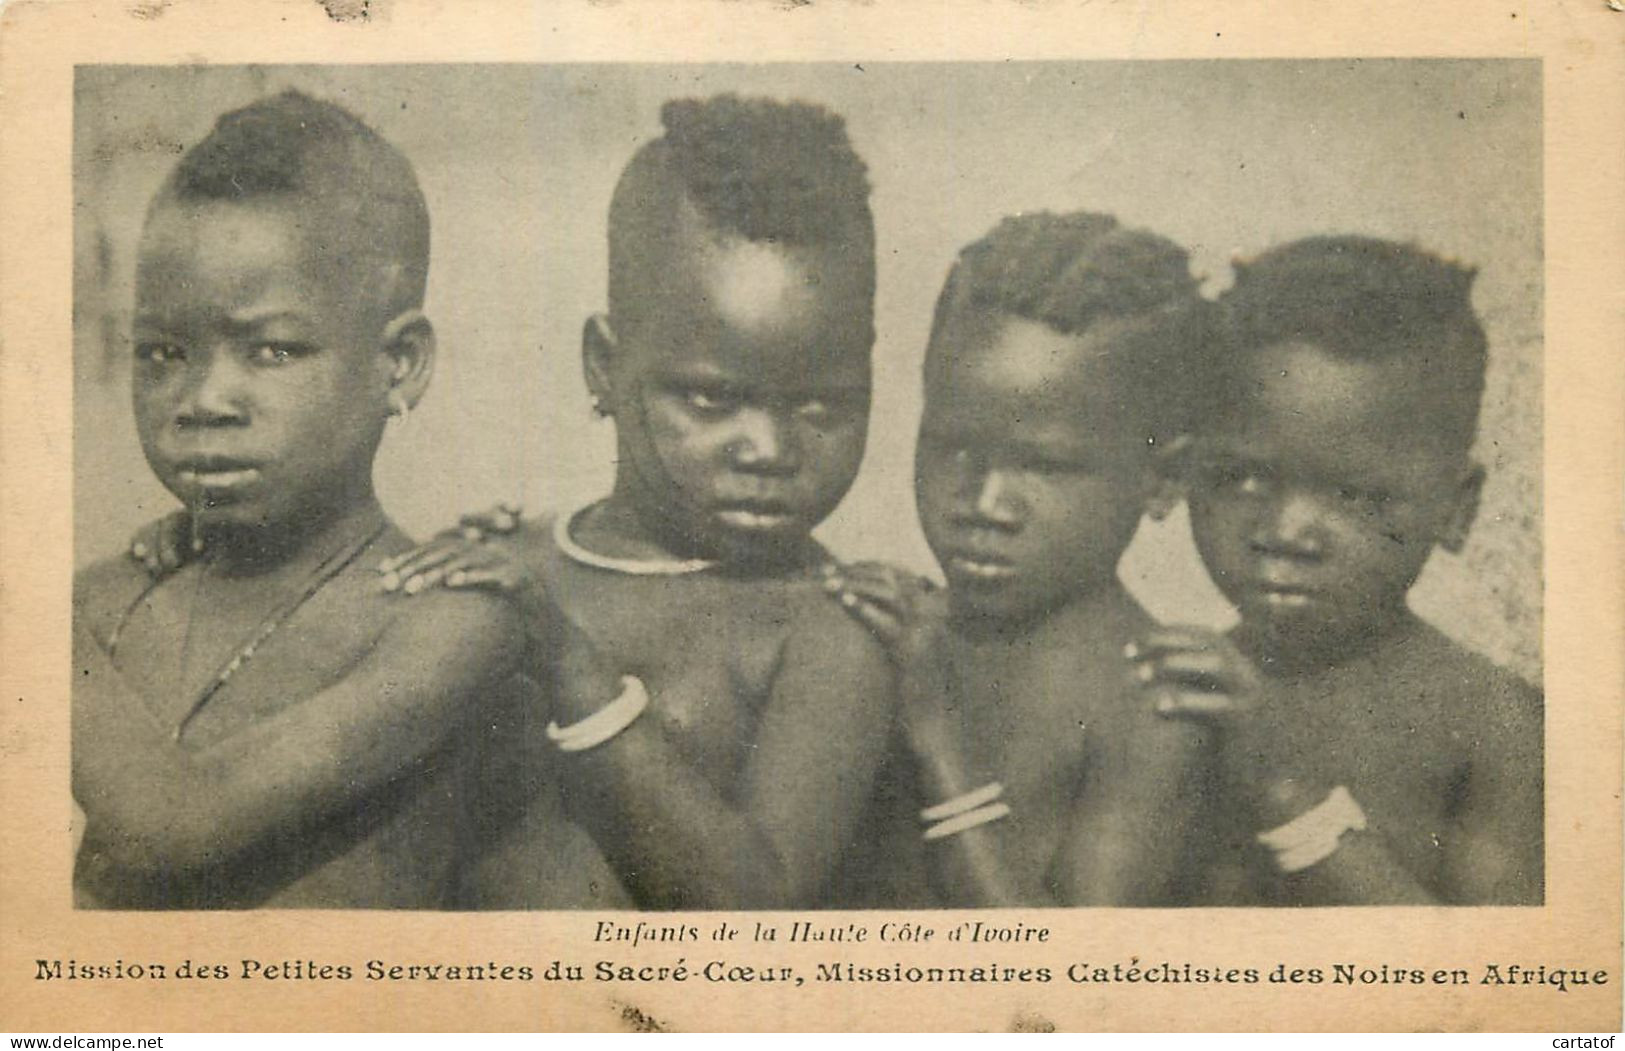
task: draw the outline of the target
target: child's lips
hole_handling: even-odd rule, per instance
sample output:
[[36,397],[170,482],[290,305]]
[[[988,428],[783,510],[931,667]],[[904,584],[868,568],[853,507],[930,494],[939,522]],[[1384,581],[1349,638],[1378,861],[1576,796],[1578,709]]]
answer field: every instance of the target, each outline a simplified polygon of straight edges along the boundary
[[1322,595],[1318,589],[1302,585],[1264,581],[1255,583],[1253,590],[1265,604],[1273,610],[1286,612],[1306,609],[1316,603]]
[[944,568],[948,573],[971,581],[992,583],[1008,580],[1016,575],[1017,569],[1013,562],[1001,556],[967,552],[949,554],[944,561]]
[[262,475],[258,466],[247,462],[209,459],[184,462],[177,467],[177,479],[185,486],[213,492],[237,490],[256,483]]
[[772,533],[785,531],[795,527],[799,520],[798,516],[783,505],[771,504],[734,504],[718,506],[715,510],[716,518],[729,528],[746,532]]

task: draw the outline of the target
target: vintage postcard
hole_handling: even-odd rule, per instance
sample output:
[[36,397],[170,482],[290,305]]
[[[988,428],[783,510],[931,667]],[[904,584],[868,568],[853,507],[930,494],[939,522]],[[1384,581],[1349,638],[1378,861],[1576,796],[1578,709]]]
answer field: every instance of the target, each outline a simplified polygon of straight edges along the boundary
[[945,3],[62,2],[13,2],[0,17],[0,296],[3,510],[0,1018],[18,1030],[1615,1030],[1621,1025],[1622,459],[1625,14],[1606,3],[1405,6]]

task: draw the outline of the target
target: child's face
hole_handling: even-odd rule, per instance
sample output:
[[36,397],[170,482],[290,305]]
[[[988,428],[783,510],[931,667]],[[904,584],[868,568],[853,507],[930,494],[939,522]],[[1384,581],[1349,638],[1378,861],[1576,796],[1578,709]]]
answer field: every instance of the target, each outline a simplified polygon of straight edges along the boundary
[[925,373],[925,408],[917,447],[915,492],[924,533],[948,580],[954,613],[1014,621],[1044,615],[1114,579],[1116,564],[1137,528],[1152,480],[1144,438],[1108,387],[1101,363],[1119,329],[1110,321],[1069,337],[1037,322],[1005,315],[964,311],[947,319],[928,351]]
[[1235,397],[1194,449],[1190,501],[1194,538],[1216,583],[1240,610],[1245,631],[1289,662],[1323,663],[1358,651],[1404,620],[1404,598],[1437,543],[1459,546],[1472,520],[1480,477],[1459,442],[1440,432],[1439,414],[1450,398],[1413,358],[1365,362],[1340,359],[1312,343],[1285,342],[1250,354],[1241,362]]
[[804,544],[808,532],[835,508],[854,480],[865,446],[870,396],[871,307],[862,273],[829,251],[693,236],[672,253],[668,281],[646,293],[636,324],[621,334],[610,394],[622,452],[616,489],[633,497],[642,519],[669,542],[692,553],[733,562],[773,562]]
[[297,526],[370,496],[372,459],[387,410],[389,358],[381,353],[379,309],[342,259],[318,260],[300,235],[299,212],[273,205],[211,202],[165,202],[150,216],[141,241],[137,269],[133,397],[138,433],[149,464],[166,487],[199,514],[202,525]]

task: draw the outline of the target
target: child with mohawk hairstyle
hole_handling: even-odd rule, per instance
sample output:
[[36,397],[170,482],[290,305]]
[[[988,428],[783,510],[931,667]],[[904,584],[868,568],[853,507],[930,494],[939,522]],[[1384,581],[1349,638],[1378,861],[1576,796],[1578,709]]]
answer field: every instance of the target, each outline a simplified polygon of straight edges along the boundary
[[[1117,580],[1116,567],[1144,514],[1166,511],[1171,492],[1160,471],[1163,454],[1185,431],[1205,313],[1183,249],[1158,235],[1122,227],[1110,215],[1042,213],[1010,217],[960,254],[939,299],[924,364],[925,404],[916,453],[916,491],[921,527],[948,581],[945,591],[885,565],[861,565],[830,571],[825,584],[844,606],[886,640],[901,675],[903,752],[917,773],[889,838],[893,888],[880,894],[922,906],[1173,905],[1187,899],[1203,843],[1202,801],[1206,762],[1202,728],[1160,721],[1130,685],[1121,647],[1154,625]],[[934,897],[910,870],[908,845],[936,888]]]
[[421,607],[395,603],[379,589],[370,563],[412,546],[376,501],[371,466],[389,416],[404,416],[423,394],[432,370],[435,334],[421,311],[429,257],[428,211],[408,160],[349,112],[289,91],[222,116],[208,136],[184,155],[149,207],[138,251],[133,369],[136,426],[149,465],[187,510],[172,521],[168,539],[186,558],[105,560],[77,575],[74,591],[73,794],[88,820],[74,871],[78,904],[118,908],[291,906],[429,908],[454,904],[466,855],[463,780],[491,695],[517,662],[522,636],[511,611],[487,595],[442,593]]
[[1445,637],[1410,611],[1406,595],[1437,547],[1459,552],[1475,517],[1484,471],[1471,457],[1485,372],[1486,337],[1469,300],[1474,273],[1409,245],[1347,236],[1311,238],[1271,250],[1237,271],[1236,283],[1222,298],[1226,354],[1212,372],[1213,398],[1194,451],[1189,492],[1194,537],[1213,578],[1242,614],[1229,639],[1181,629],[1150,632],[1133,650],[1143,682],[1163,716],[1210,726],[1219,739],[1229,846],[1211,892],[1215,900],[1291,904],[1539,904],[1543,894],[1542,700],[1537,690]]
[[[837,863],[856,833],[891,721],[891,675],[884,655],[866,633],[822,597],[815,572],[829,557],[809,533],[848,492],[864,451],[869,408],[875,260],[866,175],[839,118],[813,105],[724,96],[664,106],[665,135],[639,148],[616,187],[609,213],[609,310],[586,322],[582,358],[595,410],[615,421],[618,456],[612,492],[582,508],[530,523],[505,510],[467,519],[465,527],[383,567],[387,584],[404,592],[492,590],[515,598],[535,644],[537,673],[552,684],[544,764],[558,787],[538,794],[535,810],[545,831],[558,798],[597,844],[636,905],[655,908],[815,907],[839,895]],[[493,901],[523,905],[556,866],[546,831],[520,838],[487,881]]]

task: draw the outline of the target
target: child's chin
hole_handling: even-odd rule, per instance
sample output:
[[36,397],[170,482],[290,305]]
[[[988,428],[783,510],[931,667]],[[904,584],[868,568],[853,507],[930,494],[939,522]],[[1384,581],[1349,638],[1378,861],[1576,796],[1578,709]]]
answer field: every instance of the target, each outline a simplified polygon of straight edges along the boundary
[[1358,654],[1370,646],[1377,633],[1371,629],[1354,629],[1345,624],[1332,624],[1308,618],[1285,616],[1262,616],[1245,619],[1242,635],[1250,639],[1254,657],[1264,672],[1300,672],[1334,665]]

